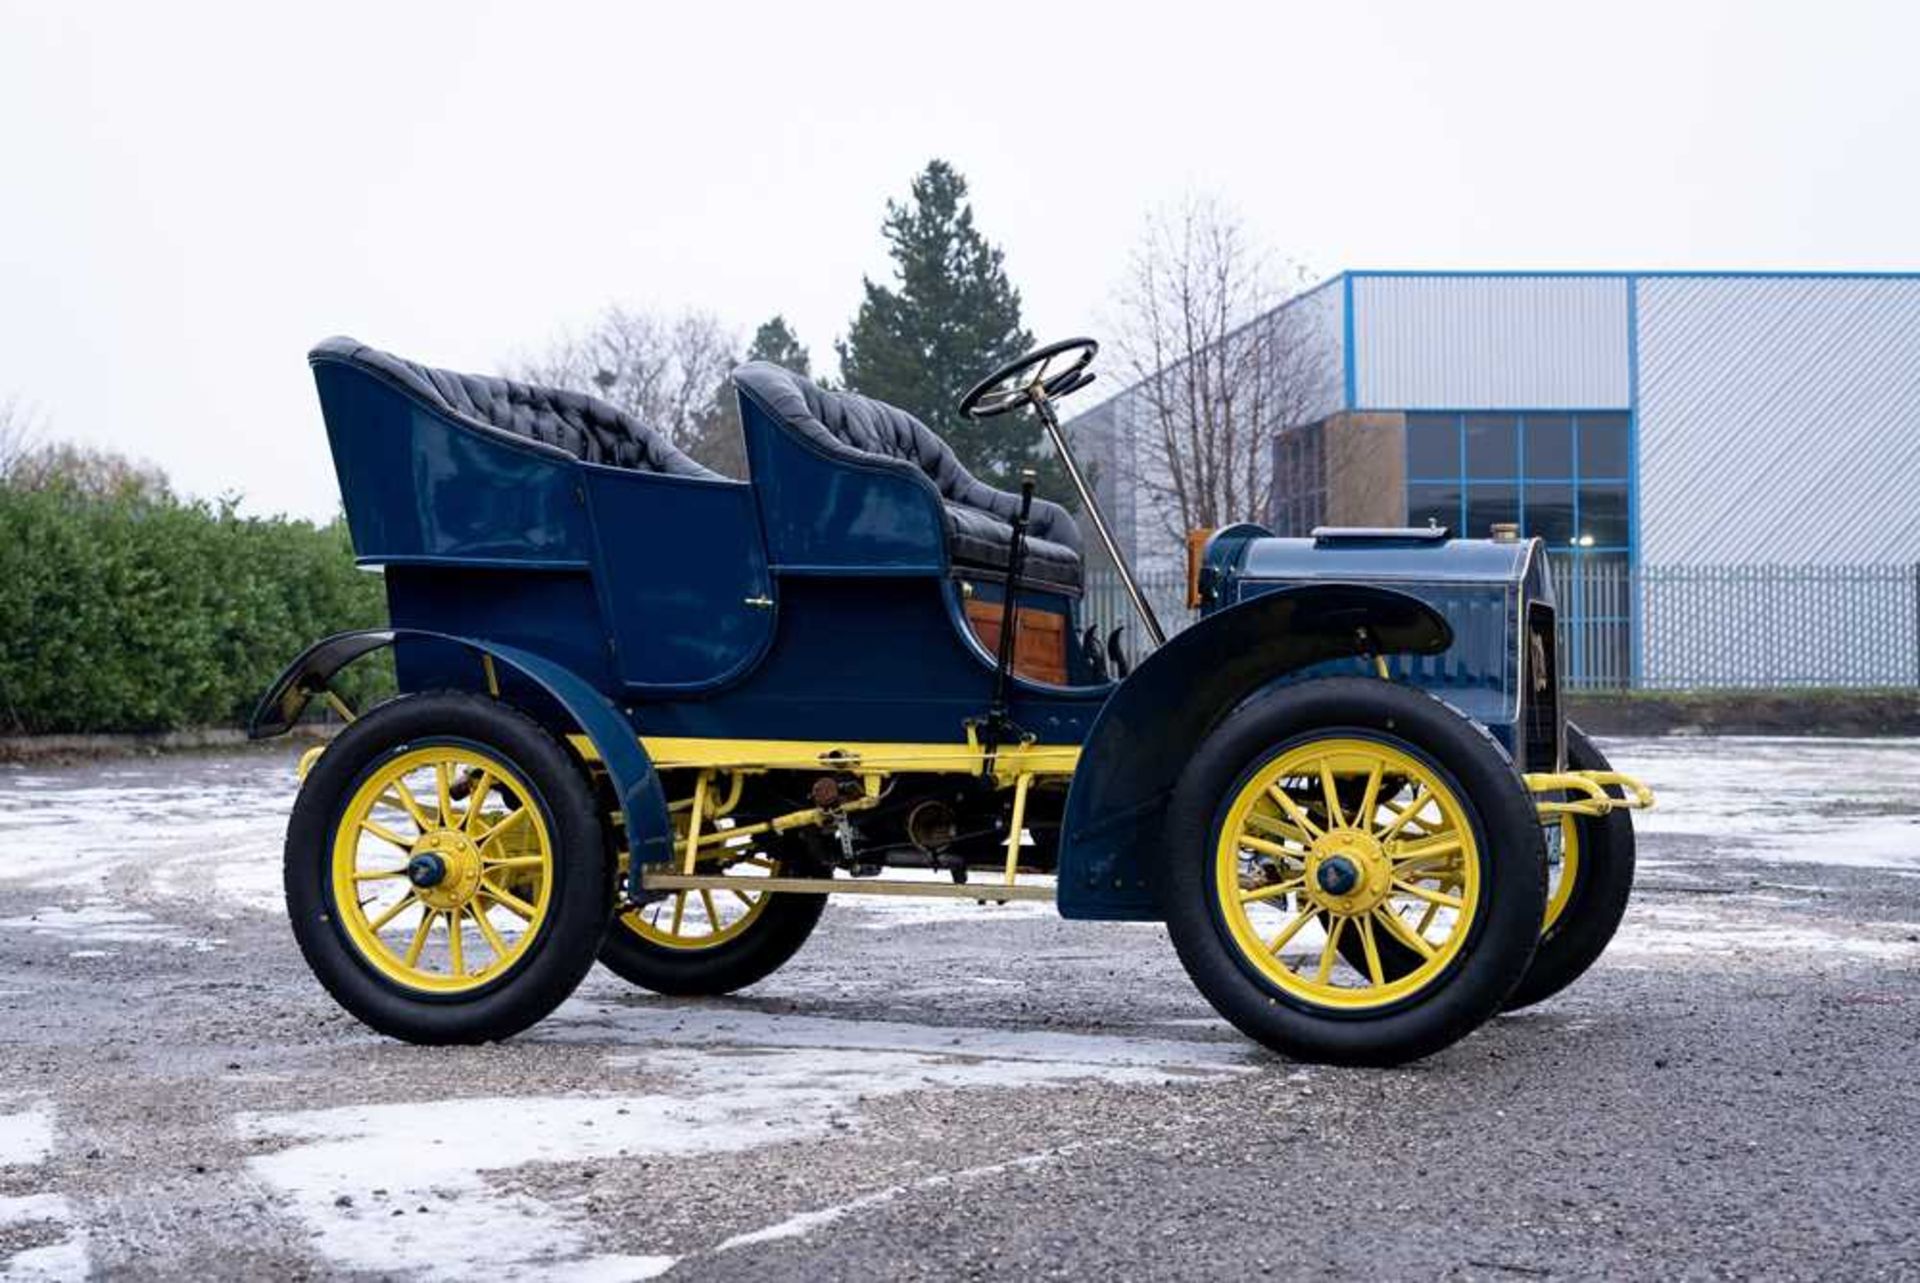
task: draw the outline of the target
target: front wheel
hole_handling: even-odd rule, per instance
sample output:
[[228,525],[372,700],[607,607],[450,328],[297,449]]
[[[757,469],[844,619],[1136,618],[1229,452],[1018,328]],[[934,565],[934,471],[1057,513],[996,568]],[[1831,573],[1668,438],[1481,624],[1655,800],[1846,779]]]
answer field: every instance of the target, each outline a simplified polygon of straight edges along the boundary
[[406,696],[378,707],[349,725],[319,758],[302,786],[289,823],[285,856],[286,896],[295,937],[315,976],[346,1010],[382,1034],[420,1043],[469,1043],[508,1037],[541,1019],[570,994],[590,968],[612,909],[612,866],[585,776],[554,738],[524,715],[493,701],[465,693]]
[[[1535,807],[1512,764],[1482,729],[1424,693],[1375,679],[1330,678],[1279,688],[1244,705],[1211,733],[1181,777],[1168,816],[1163,906],[1175,948],[1196,984],[1222,1014],[1253,1038],[1292,1057],[1334,1063],[1388,1065],[1415,1059],[1451,1044],[1495,1013],[1523,976],[1539,938],[1546,900],[1546,854]],[[1419,961],[1409,970],[1382,959],[1400,951]]]
[[[1559,856],[1540,945],[1529,970],[1506,1004],[1510,1010],[1532,1005],[1561,991],[1587,971],[1607,948],[1620,925],[1629,901],[1635,873],[1635,836],[1629,812],[1617,808],[1604,816],[1562,816],[1558,823]],[[1583,732],[1570,723],[1567,728],[1567,765],[1570,770],[1611,770],[1608,760]],[[1622,795],[1618,787],[1608,788],[1614,796]]]

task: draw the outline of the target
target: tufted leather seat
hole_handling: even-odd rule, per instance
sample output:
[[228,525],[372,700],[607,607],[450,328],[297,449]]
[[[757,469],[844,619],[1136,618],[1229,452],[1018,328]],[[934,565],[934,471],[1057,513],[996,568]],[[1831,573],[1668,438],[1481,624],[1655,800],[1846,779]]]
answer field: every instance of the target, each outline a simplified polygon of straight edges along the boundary
[[[823,390],[810,381],[768,362],[751,362],[733,371],[733,381],[794,433],[829,455],[860,458],[878,456],[915,465],[940,492],[949,554],[957,569],[1004,573],[1012,548],[1012,520],[1019,510],[1020,498],[974,478],[940,437],[907,411],[858,394]],[[1056,503],[1035,497],[1030,516],[1023,580],[1076,595],[1082,587],[1081,534],[1071,515]]]
[[608,403],[579,392],[527,384],[492,376],[474,375],[423,366],[344,337],[327,338],[310,352],[310,359],[337,359],[374,371],[413,395],[460,420],[555,446],[586,462],[686,477],[725,479],[676,448],[666,437]]

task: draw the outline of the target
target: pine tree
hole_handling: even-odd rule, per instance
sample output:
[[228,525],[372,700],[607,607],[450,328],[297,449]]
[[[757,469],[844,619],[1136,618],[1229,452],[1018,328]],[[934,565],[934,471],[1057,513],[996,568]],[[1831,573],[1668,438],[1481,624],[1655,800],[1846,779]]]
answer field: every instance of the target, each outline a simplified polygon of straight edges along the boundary
[[1007,278],[1001,250],[986,240],[976,227],[965,180],[949,163],[935,158],[913,182],[908,203],[888,202],[883,228],[897,277],[892,286],[864,280],[864,297],[846,339],[836,345],[844,386],[906,409],[943,436],[974,475],[1004,489],[1018,491],[1020,469],[1035,468],[1039,493],[1070,502],[1060,467],[1046,450],[1043,431],[1029,413],[1014,413],[978,423],[960,418],[955,408],[962,394],[984,375],[1034,346],[1032,336],[1021,324],[1020,297]]
[[747,361],[761,360],[772,363],[804,377],[811,377],[810,359],[809,354],[782,315],[777,314],[757,328],[747,353]]

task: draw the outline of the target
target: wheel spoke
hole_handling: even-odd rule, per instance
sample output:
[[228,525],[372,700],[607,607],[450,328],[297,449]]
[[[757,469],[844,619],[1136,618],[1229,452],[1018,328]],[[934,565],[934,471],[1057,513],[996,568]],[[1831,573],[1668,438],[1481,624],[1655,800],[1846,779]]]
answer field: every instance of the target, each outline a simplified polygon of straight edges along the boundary
[[496,858],[482,858],[487,870],[521,868],[539,868],[544,866],[546,862],[545,857],[535,855]]
[[744,905],[751,909],[755,902],[753,898],[737,888],[730,888],[732,894]]
[[1306,884],[1303,876],[1264,886],[1242,894],[1240,898],[1242,904],[1254,903],[1273,899],[1301,889]]
[[466,973],[464,958],[463,922],[464,910],[463,906],[457,906],[447,913],[449,936],[449,950],[451,970],[456,977],[463,977]]
[[376,934],[393,920],[402,911],[408,907],[419,902],[415,893],[410,887],[407,894],[369,923],[369,930]]
[[362,818],[359,827],[384,842],[410,853],[412,849],[412,842],[371,818]]
[[438,916],[438,911],[426,908],[404,956],[404,964],[410,968],[417,965],[434,922]]
[[1372,828],[1374,817],[1377,811],[1379,791],[1382,783],[1384,764],[1377,756],[1372,763],[1360,803],[1351,822],[1353,826],[1369,832]]
[[1401,878],[1396,877],[1392,883],[1393,889],[1427,902],[1432,906],[1452,908],[1457,910],[1463,907],[1464,902],[1461,898],[1438,891],[1418,886]]
[[533,921],[537,913],[532,905],[483,877],[479,885],[479,891],[505,908],[529,922]]
[[483,804],[494,783],[491,773],[481,768],[470,789],[467,801],[467,809],[462,825],[462,830],[472,836],[475,830],[474,826],[481,818]]
[[1328,984],[1334,962],[1337,957],[1337,947],[1339,939],[1348,920],[1344,917],[1335,916],[1327,933],[1326,941],[1320,955],[1315,982],[1323,985]]
[[450,762],[435,762],[435,770],[437,802],[439,809],[439,827],[453,827],[453,807],[451,795]]
[[687,901],[687,892],[683,890],[677,893],[671,921],[670,934],[677,936],[681,934],[684,914]]
[[404,777],[393,781],[389,790],[381,795],[379,801],[385,801],[391,796],[397,805],[407,813],[422,834],[433,826],[425,811],[406,785]]
[[399,869],[368,871],[358,871],[353,875],[355,881],[363,881],[403,877],[407,876],[408,871],[404,868]]
[[1282,789],[1277,784],[1269,786],[1267,791],[1291,821],[1313,840],[1317,840],[1322,834],[1320,828],[1316,826],[1302,808]]
[[1403,920],[1389,908],[1383,906],[1374,908],[1373,915],[1392,936],[1403,944],[1419,953],[1424,958],[1432,958],[1436,952],[1435,947],[1422,935],[1409,928]]
[[1303,831],[1279,817],[1269,815],[1257,810],[1248,812],[1247,820],[1248,824],[1255,825],[1280,838],[1293,841],[1304,847],[1311,845],[1312,839]]
[[1379,841],[1384,844],[1396,837],[1407,824],[1415,819],[1418,814],[1426,805],[1433,795],[1423,785],[1416,792],[1414,797],[1403,810],[1398,811],[1389,826],[1377,835]]
[[490,920],[484,907],[476,904],[473,910],[473,917],[480,932],[497,960],[504,960],[508,954],[508,946]]
[[527,818],[527,809],[524,805],[510,811],[497,822],[485,830],[479,842],[482,853],[497,839]]
[[1374,985],[1382,985],[1386,983],[1374,933],[1372,916],[1358,918],[1357,925],[1363,947],[1370,979]]
[[1308,905],[1274,937],[1267,944],[1269,953],[1276,955],[1291,941],[1306,924],[1314,919],[1318,911],[1316,906]]
[[721,930],[721,925],[714,899],[710,890],[702,888],[700,894],[709,924],[709,934],[718,934]]
[[1462,840],[1458,834],[1448,833],[1409,845],[1402,845],[1390,853],[1394,865],[1398,868],[1411,864],[1458,854],[1462,849]]
[[1303,858],[1304,852],[1295,851],[1273,842],[1247,834],[1243,829],[1239,839],[1240,846],[1284,859],[1289,859],[1297,862]]
[[1319,774],[1329,825],[1335,828],[1345,828],[1346,820],[1339,802],[1337,783],[1334,775],[1327,761],[1323,759],[1319,765]]

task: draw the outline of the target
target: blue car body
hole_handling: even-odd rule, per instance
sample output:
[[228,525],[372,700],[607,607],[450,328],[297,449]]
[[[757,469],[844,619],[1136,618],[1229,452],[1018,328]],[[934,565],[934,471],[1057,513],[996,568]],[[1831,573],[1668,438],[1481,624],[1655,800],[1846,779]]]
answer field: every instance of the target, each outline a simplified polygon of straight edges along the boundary
[[[996,661],[967,619],[968,600],[999,601],[1003,582],[955,564],[940,528],[940,493],[911,465],[833,455],[794,432],[749,390],[739,400],[752,482],[612,467],[454,412],[355,359],[351,344],[318,348],[311,359],[358,562],[385,575],[391,628],[321,642],[290,666],[255,715],[256,735],[285,730],[343,662],[392,643],[400,690],[490,690],[591,749],[624,814],[635,894],[644,869],[673,853],[658,746],[727,742],[806,747],[823,762],[874,744],[974,751]],[[1008,711],[1028,750],[1060,749],[1062,801],[1052,848],[1064,916],[1152,919],[1156,824],[1191,749],[1229,711],[1261,690],[1323,672],[1372,672],[1380,662],[1489,727],[1521,770],[1558,770],[1562,756],[1551,586],[1535,542],[1462,541],[1418,532],[1335,533],[1319,540],[1283,540],[1247,524],[1215,532],[1200,563],[1200,619],[1120,680],[1069,646],[1064,684],[1013,676]],[[1061,614],[1075,636],[1083,623],[1075,596],[1028,584],[1020,608]]]

